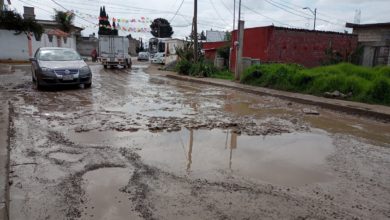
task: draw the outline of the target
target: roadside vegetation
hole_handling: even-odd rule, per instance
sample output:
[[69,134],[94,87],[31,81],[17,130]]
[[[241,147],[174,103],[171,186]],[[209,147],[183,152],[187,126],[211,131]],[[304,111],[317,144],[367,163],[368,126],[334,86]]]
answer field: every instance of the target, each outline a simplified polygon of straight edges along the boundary
[[182,75],[185,75],[197,77],[206,77],[224,79],[229,80],[233,80],[234,76],[227,68],[219,69],[214,66],[213,62],[208,60],[203,57],[199,50],[199,58],[198,62],[194,62],[193,46],[192,43],[188,43],[182,48],[176,48],[176,52],[179,57],[179,60],[176,65],[175,71]]
[[370,68],[355,65],[347,63],[340,63],[335,65],[324,66],[313,68],[305,68],[301,66],[293,64],[267,64],[255,65],[245,70],[241,78],[241,82],[245,84],[253,85],[288,91],[297,92],[321,96],[334,93],[336,91],[344,95],[342,98],[349,100],[377,104],[390,105],[390,67],[386,66],[381,66]]

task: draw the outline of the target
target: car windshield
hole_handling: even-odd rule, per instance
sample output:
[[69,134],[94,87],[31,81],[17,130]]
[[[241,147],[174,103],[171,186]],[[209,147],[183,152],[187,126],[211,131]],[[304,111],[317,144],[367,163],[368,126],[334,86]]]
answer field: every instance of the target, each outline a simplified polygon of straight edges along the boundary
[[41,50],[38,55],[37,59],[39,60],[46,61],[70,61],[81,60],[81,58],[79,54],[73,50],[67,49],[48,49],[44,50]]

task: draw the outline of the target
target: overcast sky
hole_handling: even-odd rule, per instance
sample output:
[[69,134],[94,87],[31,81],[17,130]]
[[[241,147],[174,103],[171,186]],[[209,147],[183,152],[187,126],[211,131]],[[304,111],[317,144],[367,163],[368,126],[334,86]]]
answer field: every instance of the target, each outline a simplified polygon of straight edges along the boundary
[[[94,24],[98,23],[99,8],[104,5],[110,18],[129,19],[137,19],[137,22],[120,22],[119,24],[127,29],[132,28],[131,32],[120,31],[120,35],[126,35],[130,33],[134,37],[150,38],[152,34],[134,32],[134,28],[149,28],[149,23],[138,22],[142,17],[146,20],[161,17],[170,21],[175,33],[173,37],[183,38],[191,33],[191,23],[193,15],[193,0],[79,0],[11,0],[12,8],[23,14],[23,6],[35,6],[36,19],[52,19],[54,9],[62,10],[66,9],[75,11],[76,15],[75,25],[86,28],[82,33],[85,36],[98,31]],[[244,27],[251,27],[271,25],[298,28],[313,29],[313,17],[312,11],[301,9],[308,6],[313,11],[317,8],[317,30],[338,31],[344,32],[346,22],[354,22],[357,9],[361,11],[360,22],[365,23],[390,22],[390,0],[242,0],[242,19],[246,22]],[[198,0],[199,30],[233,30],[233,12],[234,0]]]

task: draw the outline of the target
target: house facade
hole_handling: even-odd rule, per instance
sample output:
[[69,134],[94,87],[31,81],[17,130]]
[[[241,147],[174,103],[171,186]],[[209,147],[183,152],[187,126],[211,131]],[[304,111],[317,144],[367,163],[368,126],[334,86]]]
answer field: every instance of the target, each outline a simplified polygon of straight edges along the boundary
[[353,33],[357,35],[358,39],[359,47],[361,47],[361,58],[360,63],[364,66],[368,66],[370,67],[380,65],[390,65],[390,22],[388,23],[362,24],[357,24],[347,23],[346,27],[353,29]]
[[[74,26],[73,25],[72,30],[70,33],[66,33],[60,30],[60,24],[55,21],[47,20],[36,20],[36,22],[42,25],[44,29],[44,32],[39,40],[33,34],[27,35],[23,33],[15,36],[15,31],[10,30],[6,30],[0,29],[0,39],[2,39],[0,42],[0,60],[8,60],[25,61],[32,57],[37,49],[41,47],[63,47],[77,49],[76,38],[81,35],[81,31],[84,29]],[[35,18],[34,9],[31,7],[25,7],[23,17],[26,18]]]
[[[327,50],[345,60],[347,60],[350,55],[355,52],[357,45],[357,35],[343,33],[319,31],[310,30],[294,29],[272,26],[265,26],[245,29],[244,34],[243,57],[248,59],[259,60],[262,62],[270,62],[293,63],[299,64],[308,67],[318,66],[324,63],[328,59]],[[230,58],[230,69],[234,71],[236,63],[236,47],[232,47],[232,52]],[[232,37],[231,46],[237,41],[237,30],[232,32]]]

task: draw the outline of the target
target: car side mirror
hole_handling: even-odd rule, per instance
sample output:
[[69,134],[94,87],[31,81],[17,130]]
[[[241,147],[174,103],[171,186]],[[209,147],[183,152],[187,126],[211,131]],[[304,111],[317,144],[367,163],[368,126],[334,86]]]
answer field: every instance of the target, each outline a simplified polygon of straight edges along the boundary
[[29,58],[29,61],[34,62],[38,60],[35,58]]

